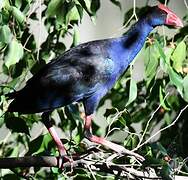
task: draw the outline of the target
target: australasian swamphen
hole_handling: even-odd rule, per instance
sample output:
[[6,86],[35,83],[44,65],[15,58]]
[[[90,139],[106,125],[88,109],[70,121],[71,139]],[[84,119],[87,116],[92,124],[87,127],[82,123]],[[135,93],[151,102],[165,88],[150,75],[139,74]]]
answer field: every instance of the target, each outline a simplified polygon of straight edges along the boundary
[[57,135],[50,121],[50,113],[55,109],[76,102],[82,101],[85,109],[85,118],[84,133],[85,137],[91,141],[105,146],[119,153],[125,153],[136,157],[137,159],[144,160],[143,157],[103,138],[99,137],[93,135],[91,130],[92,116],[101,98],[109,91],[120,76],[124,72],[143,46],[146,39],[149,34],[156,26],[165,25],[171,25],[177,27],[182,27],[183,25],[179,17],[178,17],[170,10],[166,6],[159,4],[158,6],[150,7],[147,13],[142,16],[130,29],[123,37],[99,40],[81,44],[67,51],[46,65],[28,81],[25,87],[19,91],[11,93],[7,95],[10,99],[14,99],[9,106],[8,111],[11,112],[17,112],[25,114],[44,112],[42,116],[43,121],[55,142],[61,156],[66,155],[66,151],[61,141]]

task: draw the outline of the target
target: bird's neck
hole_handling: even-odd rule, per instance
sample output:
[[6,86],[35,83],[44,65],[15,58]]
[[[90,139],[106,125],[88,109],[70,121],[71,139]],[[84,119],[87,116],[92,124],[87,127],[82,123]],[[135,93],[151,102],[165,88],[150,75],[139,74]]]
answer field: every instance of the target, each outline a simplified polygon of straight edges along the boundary
[[116,40],[113,44],[112,47],[112,55],[116,62],[116,63],[120,63],[121,71],[124,71],[133,60],[135,57],[139,52],[143,46],[146,39],[149,34],[153,29],[153,27],[148,24],[143,18],[142,20],[140,20],[134,25],[131,28],[125,35],[117,39]]

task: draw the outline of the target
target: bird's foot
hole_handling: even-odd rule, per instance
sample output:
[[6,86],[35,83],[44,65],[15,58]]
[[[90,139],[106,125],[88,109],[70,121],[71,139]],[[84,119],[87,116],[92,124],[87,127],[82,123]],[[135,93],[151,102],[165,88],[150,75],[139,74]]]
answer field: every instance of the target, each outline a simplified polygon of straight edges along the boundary
[[144,161],[145,159],[144,157],[134,152],[127,149],[122,146],[116,144],[109,141],[104,138],[93,135],[91,131],[91,122],[92,118],[91,116],[87,116],[85,117],[85,121],[84,130],[85,128],[84,135],[85,137],[92,142],[103,145],[109,148],[110,149],[111,149],[119,154],[124,154],[128,155],[133,156],[140,161]]
[[93,142],[103,145],[109,148],[110,149],[111,149],[119,154],[123,154],[122,155],[124,154],[128,155],[133,156],[138,160],[142,162],[146,159],[142,156],[132,151],[127,149],[122,146],[109,141],[104,138],[99,137],[92,135],[91,135],[88,139]]
[[126,155],[133,156],[138,160],[142,162],[145,161],[145,158],[137,153],[134,152],[125,148],[122,146],[115,144],[114,143],[115,149],[110,148],[119,154],[122,155]]
[[70,164],[70,166],[69,166],[71,170],[72,173],[73,167],[73,162],[74,162],[73,158],[66,155],[61,155],[58,160],[58,162],[57,160],[58,164],[57,167],[63,170],[64,170],[65,167],[64,166],[65,163],[69,162]]

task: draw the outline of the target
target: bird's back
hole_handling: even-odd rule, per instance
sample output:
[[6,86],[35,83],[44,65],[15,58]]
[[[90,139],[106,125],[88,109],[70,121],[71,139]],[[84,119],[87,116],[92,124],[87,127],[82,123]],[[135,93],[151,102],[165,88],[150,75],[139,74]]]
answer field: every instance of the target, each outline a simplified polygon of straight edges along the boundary
[[80,101],[91,96],[94,93],[105,85],[105,83],[111,75],[113,71],[114,67],[114,62],[109,58],[106,50],[108,45],[109,40],[102,40],[83,44],[69,50],[59,57],[53,60],[45,66],[28,81],[25,87],[21,90],[15,93],[11,94],[11,98],[15,99],[11,103],[8,110],[12,112],[31,113],[42,112],[52,110],[59,107],[64,106],[71,103],[75,101]]

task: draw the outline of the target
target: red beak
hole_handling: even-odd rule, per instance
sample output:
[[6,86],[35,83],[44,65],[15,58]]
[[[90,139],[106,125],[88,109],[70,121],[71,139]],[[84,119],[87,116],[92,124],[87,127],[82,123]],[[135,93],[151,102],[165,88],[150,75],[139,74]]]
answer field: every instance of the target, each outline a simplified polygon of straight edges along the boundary
[[183,24],[180,18],[172,11],[164,5],[163,4],[159,4],[158,7],[159,8],[167,13],[167,17],[165,23],[167,25],[171,25],[177,27],[183,27]]

